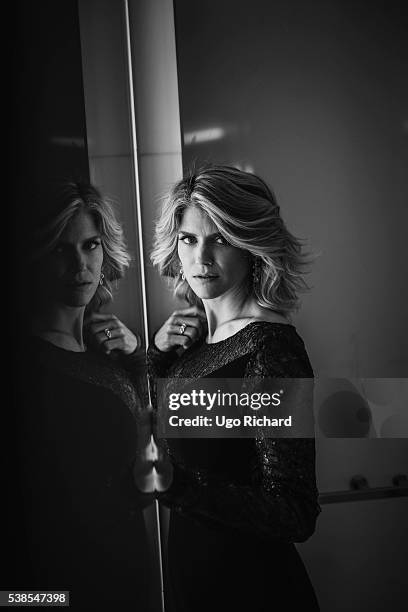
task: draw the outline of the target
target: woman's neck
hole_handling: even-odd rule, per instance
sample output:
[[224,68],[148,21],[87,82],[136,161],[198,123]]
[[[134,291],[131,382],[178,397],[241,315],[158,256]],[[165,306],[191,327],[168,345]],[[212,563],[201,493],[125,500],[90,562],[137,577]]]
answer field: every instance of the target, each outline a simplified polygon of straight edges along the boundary
[[207,343],[217,342],[226,338],[234,334],[254,320],[274,322],[286,324],[291,322],[284,316],[275,311],[261,307],[256,301],[253,295],[248,296],[229,293],[211,300],[203,300],[203,303],[207,318],[208,330]]
[[72,351],[81,352],[86,350],[83,339],[83,327],[84,307],[74,307],[55,305],[42,310],[40,314],[33,320],[32,330],[34,334],[64,349]]
[[254,317],[255,311],[254,305],[256,304],[252,296],[247,296],[242,292],[232,291],[210,300],[202,300],[206,314],[208,327],[208,335],[207,342],[215,341],[221,333],[226,337],[233,334],[237,331],[236,327],[242,322],[243,327],[246,323],[246,319]]

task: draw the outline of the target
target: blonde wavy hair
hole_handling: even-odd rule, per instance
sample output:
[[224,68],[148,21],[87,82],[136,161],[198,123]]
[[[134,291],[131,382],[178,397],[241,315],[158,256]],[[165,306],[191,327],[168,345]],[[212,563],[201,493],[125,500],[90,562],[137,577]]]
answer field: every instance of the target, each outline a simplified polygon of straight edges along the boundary
[[303,277],[312,258],[303,252],[303,241],[293,236],[286,227],[280,215],[280,209],[271,190],[262,179],[253,174],[226,165],[208,165],[199,169],[190,171],[183,179],[176,183],[164,201],[161,212],[156,224],[151,259],[161,276],[172,278],[175,295],[193,305],[203,304],[180,274],[180,263],[177,250],[178,234],[184,212],[188,206],[195,206],[205,213],[217,227],[221,235],[232,245],[249,253],[253,263],[254,277],[248,280],[248,285],[260,306],[286,314],[298,309],[299,305],[298,293],[309,288]]
[[92,217],[101,236],[101,242],[103,250],[103,260],[102,271],[104,276],[102,285],[99,285],[94,296],[86,308],[87,312],[97,311],[104,304],[112,300],[112,283],[123,277],[132,260],[127,248],[122,228],[116,217],[112,203],[106,198],[102,196],[98,189],[89,183],[80,181],[68,181],[53,187],[53,194],[56,199],[54,212],[42,223],[40,228],[34,233],[31,255],[31,263],[34,264],[53,251],[67,226],[77,213],[83,212],[88,214]]

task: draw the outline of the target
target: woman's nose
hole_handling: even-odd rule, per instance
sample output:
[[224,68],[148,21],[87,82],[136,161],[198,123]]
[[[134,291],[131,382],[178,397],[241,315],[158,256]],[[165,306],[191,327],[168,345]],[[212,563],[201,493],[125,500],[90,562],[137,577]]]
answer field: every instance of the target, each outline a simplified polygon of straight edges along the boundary
[[211,265],[213,262],[213,258],[212,254],[211,249],[210,247],[204,244],[202,245],[198,245],[196,251],[196,263],[203,265]]
[[82,251],[78,250],[74,253],[74,258],[73,264],[76,270],[82,271],[82,270],[86,269],[86,259],[85,255]]

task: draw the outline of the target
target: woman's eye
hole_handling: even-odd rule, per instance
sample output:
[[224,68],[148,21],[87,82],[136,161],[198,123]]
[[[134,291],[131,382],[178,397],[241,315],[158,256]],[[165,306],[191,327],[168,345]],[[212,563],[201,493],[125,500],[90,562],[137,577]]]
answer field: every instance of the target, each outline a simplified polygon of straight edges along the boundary
[[178,240],[186,244],[194,244],[195,237],[187,235],[185,236],[180,236]]
[[215,240],[218,244],[227,245],[229,244],[223,236],[219,235],[220,236],[217,236]]
[[93,250],[98,247],[101,243],[100,240],[93,240],[89,242],[88,242],[86,246],[88,249],[89,250]]

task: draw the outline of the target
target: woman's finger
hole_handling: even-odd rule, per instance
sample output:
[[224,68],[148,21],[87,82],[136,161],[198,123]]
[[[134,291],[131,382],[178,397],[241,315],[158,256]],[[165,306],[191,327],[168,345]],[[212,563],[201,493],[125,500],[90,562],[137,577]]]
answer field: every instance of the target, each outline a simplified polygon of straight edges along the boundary
[[190,317],[184,316],[186,317],[179,316],[175,316],[177,317],[173,317],[173,320],[171,324],[172,325],[181,327],[179,326],[183,325],[193,327],[197,329],[197,330],[201,330],[203,326],[203,323],[200,318],[196,317],[197,318]]
[[172,314],[172,316],[197,316],[201,319],[205,320],[206,322],[206,318],[205,311],[201,308],[197,306],[193,306],[183,309],[179,309],[175,310]]
[[196,339],[198,335],[198,331],[197,328],[190,326],[183,328],[183,333],[181,333],[181,326],[177,325],[171,325],[173,326],[169,326],[168,333],[172,335],[178,335],[182,336],[184,335],[189,337],[192,339]]
[[123,347],[123,338],[111,338],[102,343],[102,347],[105,352],[109,354],[112,351],[117,349],[121,350]]
[[107,327],[94,334],[94,336],[98,343],[101,344],[106,342],[110,340],[119,338],[123,339],[125,336],[124,332],[122,328],[111,328]]
[[[168,352],[175,346],[180,346],[187,347],[194,340],[195,334],[202,333],[202,328],[206,323],[206,319],[204,311],[196,306],[175,310],[156,333],[153,340],[155,347],[164,352]],[[184,340],[180,340],[180,337],[184,337]],[[191,331],[196,329],[195,333]]]
[[103,321],[97,322],[91,324],[87,327],[93,334],[97,334],[102,331],[109,328],[112,332],[114,329],[120,329],[124,327],[124,326],[120,321],[116,319],[111,318]]
[[175,334],[173,334],[169,335],[169,344],[173,346],[179,346],[184,348],[188,348],[194,341],[188,334],[181,335],[178,333]]
[[116,318],[114,314],[110,313],[106,313],[92,312],[87,316],[86,320],[89,321],[99,321],[103,320],[107,318]]
[[84,327],[90,327],[97,324],[103,324],[103,322],[114,321],[118,319],[114,314],[110,313],[91,313],[85,317],[84,322]]

